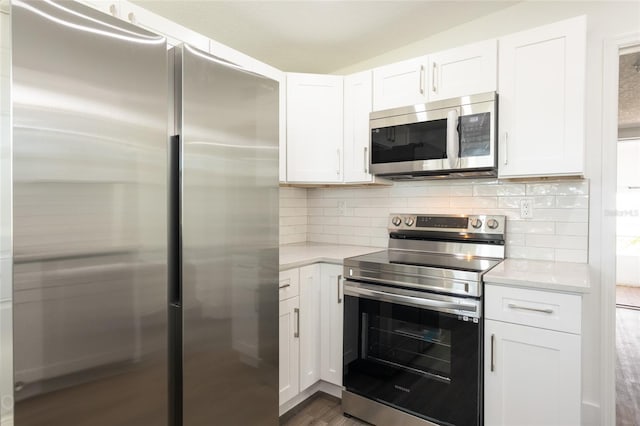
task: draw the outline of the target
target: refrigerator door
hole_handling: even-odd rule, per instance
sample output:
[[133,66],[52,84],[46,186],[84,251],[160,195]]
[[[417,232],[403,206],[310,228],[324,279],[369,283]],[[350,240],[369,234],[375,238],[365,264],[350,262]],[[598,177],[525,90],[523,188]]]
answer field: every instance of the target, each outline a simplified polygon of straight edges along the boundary
[[14,325],[15,425],[167,425],[167,245],[166,241],[168,77],[165,39],[73,2],[27,1],[13,0],[12,4],[13,32],[14,258]]
[[179,132],[182,139],[182,234],[183,380],[183,417],[185,426],[210,425],[274,425],[278,423],[278,332],[277,328],[278,296],[277,292],[278,272],[278,83],[188,46],[178,46],[175,60],[182,72],[176,70],[178,97],[182,101],[177,111]]

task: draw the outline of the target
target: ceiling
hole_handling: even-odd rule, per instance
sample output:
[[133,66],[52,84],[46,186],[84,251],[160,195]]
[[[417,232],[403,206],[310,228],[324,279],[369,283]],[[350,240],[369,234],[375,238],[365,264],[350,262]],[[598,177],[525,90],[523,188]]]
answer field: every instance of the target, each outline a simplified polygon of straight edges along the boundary
[[362,1],[358,0],[336,1],[225,1],[170,0],[133,0],[140,6],[282,70],[296,72],[329,73],[456,26],[513,5],[517,1]]

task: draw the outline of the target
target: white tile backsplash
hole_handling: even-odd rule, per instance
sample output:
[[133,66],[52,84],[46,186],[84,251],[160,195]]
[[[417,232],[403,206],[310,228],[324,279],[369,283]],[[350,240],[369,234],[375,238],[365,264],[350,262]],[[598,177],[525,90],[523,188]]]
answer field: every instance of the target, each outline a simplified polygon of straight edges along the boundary
[[280,205],[280,244],[285,244],[303,242],[307,241],[308,237],[309,210],[308,209],[307,190],[303,188],[299,188],[281,187],[279,191]]
[[[307,240],[313,242],[366,245],[381,248],[387,246],[387,221],[390,213],[481,214],[499,214],[508,216],[506,249],[508,257],[528,259],[586,262],[588,253],[588,222],[589,184],[587,180],[538,181],[516,183],[482,179],[474,180],[398,182],[389,187],[379,188],[317,188],[297,190],[306,191],[308,222]],[[523,197],[533,199],[534,218],[522,219],[520,215],[520,202]],[[283,207],[286,213],[293,216],[301,207]],[[295,192],[296,197],[289,193],[288,198],[303,198],[302,192]],[[293,188],[282,188],[293,192]]]

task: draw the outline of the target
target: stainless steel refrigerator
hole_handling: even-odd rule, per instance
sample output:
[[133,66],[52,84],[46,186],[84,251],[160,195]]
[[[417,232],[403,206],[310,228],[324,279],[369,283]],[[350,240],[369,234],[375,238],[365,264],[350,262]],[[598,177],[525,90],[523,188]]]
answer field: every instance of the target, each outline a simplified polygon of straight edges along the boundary
[[12,1],[13,208],[13,318],[15,425],[245,425],[276,424],[278,405],[277,380],[278,166],[278,83],[187,45],[168,49],[164,38],[73,2]]

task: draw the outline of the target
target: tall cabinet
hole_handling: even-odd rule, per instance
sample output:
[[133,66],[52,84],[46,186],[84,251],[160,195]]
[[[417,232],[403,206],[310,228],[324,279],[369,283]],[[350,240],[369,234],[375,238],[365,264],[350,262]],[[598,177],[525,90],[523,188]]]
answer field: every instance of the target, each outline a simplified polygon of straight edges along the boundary
[[291,182],[317,182],[335,183],[343,181],[343,76],[330,75],[288,73],[286,81],[287,135],[287,179]]
[[560,175],[582,175],[584,171],[584,105],[586,57],[586,17],[582,16],[510,35],[499,39],[499,130],[500,134],[499,157],[499,177],[555,176]]

